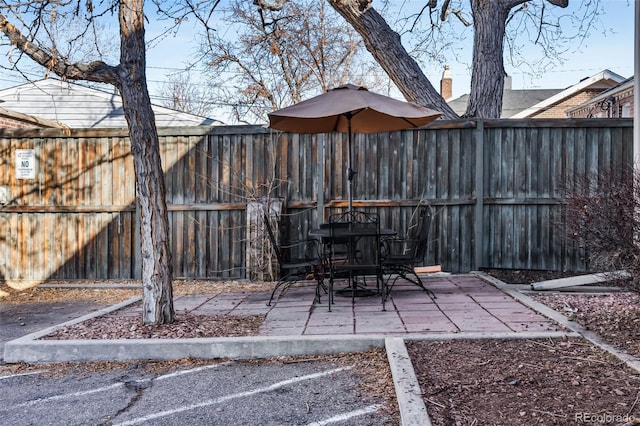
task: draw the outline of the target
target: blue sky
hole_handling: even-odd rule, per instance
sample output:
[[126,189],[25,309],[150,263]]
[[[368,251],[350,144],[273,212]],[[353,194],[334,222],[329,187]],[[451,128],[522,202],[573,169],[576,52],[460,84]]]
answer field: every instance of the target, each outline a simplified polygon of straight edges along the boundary
[[[634,4],[632,0],[600,0],[604,13],[601,17],[601,23],[595,26],[588,38],[571,46],[563,55],[564,62],[548,68],[538,77],[534,77],[523,68],[514,68],[505,61],[506,72],[512,76],[513,89],[554,88],[566,88],[607,68],[625,78],[633,75],[634,23]],[[193,51],[184,47],[193,41],[193,36],[184,31],[174,39],[167,39],[157,48],[151,50],[148,55],[150,87],[153,92],[173,67],[178,69]],[[451,54],[451,59],[447,61],[451,68],[454,98],[469,92],[472,36],[469,32],[467,39],[458,45],[458,54],[457,61]],[[397,25],[401,17],[411,13],[411,9],[422,6],[426,0],[394,0],[389,11],[382,11],[383,1],[379,0],[373,2],[392,26]],[[437,89],[443,69],[440,63],[425,65],[422,69]],[[586,1],[570,0],[569,8],[565,9],[551,7],[562,13],[577,13]],[[525,45],[525,49],[531,49],[531,57],[535,58],[539,51]]]
[[[601,16],[602,21],[580,45],[572,46],[572,50],[563,55],[565,62],[546,70],[540,78],[533,78],[522,69],[512,68],[505,59],[505,66],[507,73],[512,75],[513,89],[553,88],[565,88],[577,83],[584,78],[594,75],[606,68],[626,78],[633,75],[634,47],[634,1],[620,0],[601,1],[605,14]],[[454,97],[469,92],[470,74],[465,66],[452,61],[450,65],[452,76],[454,80]],[[428,75],[435,82],[439,81],[441,73],[433,72]],[[580,1],[570,0],[570,5],[568,11],[580,6]],[[468,59],[472,54],[468,53]]]
[[[634,0],[600,0],[602,14],[599,22],[595,24],[588,37],[582,41],[576,40],[567,47],[567,51],[562,56],[564,61],[542,71],[540,76],[534,77],[527,70],[525,66],[517,67],[512,66],[507,59],[508,53],[505,52],[505,70],[511,76],[514,89],[556,88],[566,88],[607,68],[625,78],[633,75],[634,27]],[[465,41],[456,46],[459,50],[457,59],[450,53],[447,63],[450,67],[453,80],[453,96],[457,97],[470,91],[470,84],[473,34],[469,31]],[[565,9],[547,5],[546,13],[581,15],[581,10],[590,0],[569,0],[569,7]],[[423,71],[437,89],[443,70],[441,65],[424,66]],[[399,16],[408,13],[406,9],[421,7],[426,1],[396,0],[395,5],[401,5],[401,12],[395,12]],[[532,61],[540,56],[540,50],[525,40],[520,42],[527,59]],[[393,14],[389,13],[387,19],[391,25]],[[575,32],[576,28],[568,28],[568,33]]]
[[[514,89],[531,88],[563,88],[573,85],[582,79],[596,74],[603,70],[608,69],[626,78],[633,74],[634,29],[634,2],[630,0],[600,0],[604,13],[601,18],[601,22],[583,42],[574,46],[563,55],[564,63],[546,69],[540,77],[533,77],[522,69],[512,67],[505,62],[507,73],[511,75]],[[186,25],[175,37],[167,37],[148,51],[147,57],[149,85],[154,103],[161,103],[157,97],[160,85],[167,80],[167,76],[184,66],[196,49],[193,30]],[[445,61],[450,65],[453,79],[453,93],[455,97],[469,92],[472,35],[470,31],[466,40],[458,45],[459,50],[457,59],[452,56]],[[374,0],[374,5],[396,30],[402,16],[406,16],[412,9],[424,5],[427,0],[391,0],[391,8],[387,11],[383,11],[384,0]],[[437,89],[443,71],[441,63],[424,65],[423,70]],[[14,86],[23,82],[19,76],[12,76],[5,73],[0,77],[0,88]],[[570,13],[592,0],[570,0],[569,8],[561,11]],[[148,39],[157,33],[163,24],[151,20],[147,27]],[[44,78],[45,72],[41,69],[29,76],[34,79]],[[221,29],[232,33],[234,29]]]

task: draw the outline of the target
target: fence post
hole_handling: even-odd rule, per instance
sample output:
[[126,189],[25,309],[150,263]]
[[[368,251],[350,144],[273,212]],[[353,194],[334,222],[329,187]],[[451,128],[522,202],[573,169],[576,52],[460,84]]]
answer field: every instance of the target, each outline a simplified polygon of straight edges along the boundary
[[276,224],[273,229],[276,239],[279,234],[279,224],[278,220],[282,209],[283,199],[276,199],[264,197],[247,202],[246,217],[246,272],[247,278],[251,281],[276,281],[278,276],[277,264],[269,238],[266,232],[264,222],[264,215],[266,214],[270,220],[270,224]]
[[478,270],[483,264],[484,255],[483,250],[483,218],[484,196],[484,124],[483,120],[476,120],[476,128],[473,134],[475,143],[475,201],[474,224],[474,257],[472,270]]

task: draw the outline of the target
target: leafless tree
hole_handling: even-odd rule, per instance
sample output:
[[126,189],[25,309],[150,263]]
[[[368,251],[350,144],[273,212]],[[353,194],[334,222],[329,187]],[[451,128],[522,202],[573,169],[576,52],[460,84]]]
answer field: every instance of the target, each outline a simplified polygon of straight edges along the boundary
[[360,45],[357,35],[340,21],[339,16],[330,8],[325,8],[324,2],[308,0],[286,1],[256,0],[252,2],[236,1],[231,4],[224,19],[237,37],[208,30],[203,49],[209,67],[208,72],[221,78],[216,85],[217,103],[226,103],[236,121],[246,123],[265,122],[267,113],[344,83],[364,84],[364,77],[353,79],[353,75],[362,73],[357,70],[355,62]]
[[215,103],[211,89],[212,85],[203,84],[193,81],[192,75],[189,71],[185,71],[170,75],[168,81],[164,83],[160,89],[160,98],[163,106],[177,110],[205,117],[212,113],[213,106]]
[[[24,1],[0,1],[0,31],[18,52],[12,66],[16,68],[23,57],[28,57],[50,72],[66,79],[106,83],[115,86],[120,92],[128,125],[135,170],[141,228],[142,281],[143,288],[143,321],[148,324],[164,324],[174,321],[171,255],[163,169],[161,162],[157,132],[146,81],[146,61],[144,0],[117,0],[95,3],[91,0],[53,1]],[[105,55],[98,44],[98,21],[118,15],[120,42],[120,55],[118,64],[112,65],[106,62]],[[60,23],[74,21],[83,23],[75,33],[66,33],[66,42],[73,45],[90,43],[95,49],[95,55],[92,61],[76,62],[72,55],[77,51],[72,47],[60,49]],[[159,11],[163,2],[157,2]]]
[[457,117],[454,111],[450,108],[425,75],[420,66],[411,56],[402,44],[399,34],[392,29],[385,20],[372,6],[370,0],[327,0],[362,37],[366,47],[395,84],[406,99],[416,103],[443,112],[443,118],[453,119]]
[[[461,0],[425,0],[423,9],[414,18],[414,22],[411,26],[421,39],[420,49],[436,56],[444,35],[456,33],[442,31],[442,22],[455,22],[467,27],[473,26],[474,36],[470,100],[465,116],[484,118],[500,118],[505,72],[503,59],[505,39],[509,48],[509,57],[515,60],[518,50],[514,35],[530,32],[532,41],[541,45],[551,57],[559,53],[556,47],[563,28],[578,25],[578,33],[569,39],[586,35],[599,12],[599,0],[584,2],[580,16],[563,16],[550,19],[546,4],[563,8],[568,6],[568,0],[472,0],[468,2]],[[453,112],[437,100],[438,95],[413,57],[409,55],[402,43],[399,34],[391,29],[382,16],[373,8],[371,0],[328,0],[331,5],[354,27],[363,38],[368,49],[398,87],[407,99],[443,111],[445,117],[451,118]],[[569,21],[573,19],[573,25]]]

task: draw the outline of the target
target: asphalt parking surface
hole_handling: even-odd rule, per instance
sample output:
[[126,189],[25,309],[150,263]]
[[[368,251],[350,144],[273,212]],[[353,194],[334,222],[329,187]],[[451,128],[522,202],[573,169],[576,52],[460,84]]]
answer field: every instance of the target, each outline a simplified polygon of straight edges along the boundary
[[[382,425],[397,424],[398,420],[380,410],[380,401],[373,401],[363,394],[359,385],[369,380],[357,374],[354,366],[307,360],[301,362],[266,360],[248,362],[212,360],[196,362],[193,366],[179,362],[158,374],[148,369],[157,362],[104,363],[104,368],[85,368],[88,364],[78,364],[77,368],[59,368],[54,365],[41,364],[36,371],[25,374],[0,375],[0,393],[3,397],[0,412],[3,424],[20,425],[136,425],[311,425]],[[0,357],[7,341],[68,321],[107,306],[83,301],[14,305],[0,303]]]
[[66,370],[63,374],[51,374],[43,364],[41,370],[27,374],[0,377],[0,393],[3,397],[0,413],[3,423],[15,426],[28,425],[138,425],[323,425],[327,424],[348,425],[380,425],[397,424],[398,420],[380,411],[380,401],[375,401],[363,394],[358,384],[367,379],[358,375],[354,366],[324,361],[300,362],[269,362],[213,361],[209,363],[193,365],[177,364],[172,368],[157,372],[145,368],[146,363],[129,363],[99,371],[83,372],[82,368]]

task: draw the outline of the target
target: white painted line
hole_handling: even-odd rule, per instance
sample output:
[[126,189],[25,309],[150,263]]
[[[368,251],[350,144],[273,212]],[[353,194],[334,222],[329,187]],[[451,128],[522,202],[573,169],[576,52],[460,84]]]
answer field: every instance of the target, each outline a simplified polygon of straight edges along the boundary
[[368,414],[373,413],[379,410],[383,406],[379,404],[375,404],[364,408],[346,413],[340,414],[324,420],[318,422],[314,422],[307,425],[308,426],[322,426],[334,423],[345,421],[355,417]]
[[[124,383],[120,382],[107,386],[72,393],[55,395],[24,402],[10,407],[3,407],[3,409],[18,408],[37,404],[47,402],[65,399],[68,398],[84,396],[107,391],[124,386]],[[137,383],[142,383],[150,381],[162,380],[183,375],[197,372],[212,368],[216,368],[227,363],[218,364],[199,367],[192,369],[178,371],[160,376],[154,379],[151,379],[135,381]]]
[[177,414],[184,412],[217,404],[234,399],[250,396],[260,393],[272,391],[292,384],[325,376],[351,369],[353,367],[344,367],[335,369],[298,377],[275,383],[265,387],[239,393],[227,395],[214,399],[173,409],[155,413],[113,425],[114,426],[126,426],[139,424],[152,420]]
[[0,380],[13,378],[18,377],[42,374],[48,371],[49,370],[40,370],[38,371],[31,372],[25,373],[15,374],[6,376],[2,376],[1,375]]
[[103,387],[93,389],[85,391],[81,391],[67,394],[62,394],[28,401],[8,407],[3,407],[2,409],[6,410],[24,407],[40,403],[53,401],[60,400],[67,398],[89,395],[92,394],[111,390],[125,385],[122,383],[116,383],[111,385]]
[[198,367],[192,369],[175,371],[176,372],[166,374],[153,379],[155,381],[163,380],[166,379],[194,373],[211,369],[217,368],[221,366],[230,364],[230,362],[225,362],[219,364],[209,365]]

